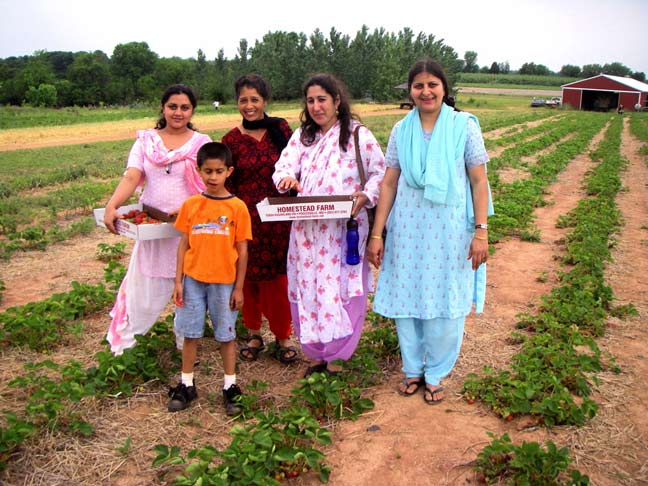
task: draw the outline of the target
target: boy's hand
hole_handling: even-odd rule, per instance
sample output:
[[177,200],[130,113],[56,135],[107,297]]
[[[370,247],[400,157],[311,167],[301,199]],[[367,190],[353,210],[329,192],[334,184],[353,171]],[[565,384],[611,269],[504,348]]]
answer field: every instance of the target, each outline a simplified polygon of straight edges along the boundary
[[238,289],[234,288],[232,291],[230,298],[230,310],[241,310],[243,303],[243,293],[242,289]]
[[175,285],[173,293],[173,299],[175,304],[179,307],[183,307],[183,288],[182,283],[175,283]]

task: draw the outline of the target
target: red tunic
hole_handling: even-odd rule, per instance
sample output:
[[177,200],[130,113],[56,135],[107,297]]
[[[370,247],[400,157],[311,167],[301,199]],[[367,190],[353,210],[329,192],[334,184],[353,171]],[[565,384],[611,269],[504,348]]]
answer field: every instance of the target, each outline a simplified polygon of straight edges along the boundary
[[[238,127],[228,132],[221,141],[230,148],[233,156],[235,170],[228,180],[228,189],[246,203],[251,217],[253,239],[248,245],[249,256],[246,277],[246,281],[254,282],[274,280],[277,276],[286,274],[286,262],[291,222],[261,222],[255,204],[267,197],[276,197],[280,196],[272,180],[274,166],[280,155],[280,151],[272,142],[267,131],[260,141],[241,132]],[[293,131],[284,119],[279,126],[288,141]]]

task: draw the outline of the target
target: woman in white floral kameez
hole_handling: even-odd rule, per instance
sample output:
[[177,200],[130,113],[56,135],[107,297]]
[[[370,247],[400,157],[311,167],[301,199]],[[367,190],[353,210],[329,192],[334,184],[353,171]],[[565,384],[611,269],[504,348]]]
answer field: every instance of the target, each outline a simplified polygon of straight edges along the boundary
[[354,352],[359,340],[367,310],[367,294],[374,289],[368,265],[364,256],[368,233],[367,207],[372,207],[376,204],[384,171],[384,157],[379,144],[371,132],[364,126],[359,127],[359,148],[367,181],[363,189],[357,164],[353,133],[360,123],[351,112],[348,97],[341,82],[329,74],[318,74],[308,80],[304,87],[305,107],[301,116],[302,124],[293,134],[276,165],[273,179],[279,191],[284,192],[293,189],[301,196],[349,195],[355,199],[353,214],[358,223],[359,237],[360,265],[346,264],[346,219],[308,220],[293,222],[291,233],[287,266],[289,299],[296,334],[299,338],[304,353],[313,363],[306,372],[306,376],[315,372],[337,373],[340,369],[329,362],[336,360],[348,360]]

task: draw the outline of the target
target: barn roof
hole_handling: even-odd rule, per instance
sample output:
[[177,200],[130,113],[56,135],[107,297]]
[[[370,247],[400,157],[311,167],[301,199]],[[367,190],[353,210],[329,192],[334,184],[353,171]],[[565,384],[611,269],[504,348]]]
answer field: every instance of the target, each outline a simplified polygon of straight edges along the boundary
[[599,78],[606,78],[623,85],[629,88],[634,91],[644,92],[648,92],[648,84],[634,79],[629,77],[624,77],[605,74],[600,74],[595,76],[563,85],[560,87],[565,88],[591,80]]

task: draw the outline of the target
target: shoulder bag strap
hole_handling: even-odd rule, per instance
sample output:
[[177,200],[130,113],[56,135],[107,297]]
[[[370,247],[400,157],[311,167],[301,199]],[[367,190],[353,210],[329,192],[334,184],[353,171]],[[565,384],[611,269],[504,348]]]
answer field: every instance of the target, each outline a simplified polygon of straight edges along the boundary
[[362,125],[357,125],[354,130],[354,143],[355,147],[356,161],[360,178],[361,183],[363,190],[366,183],[366,178],[361,155],[359,144],[359,130]]

